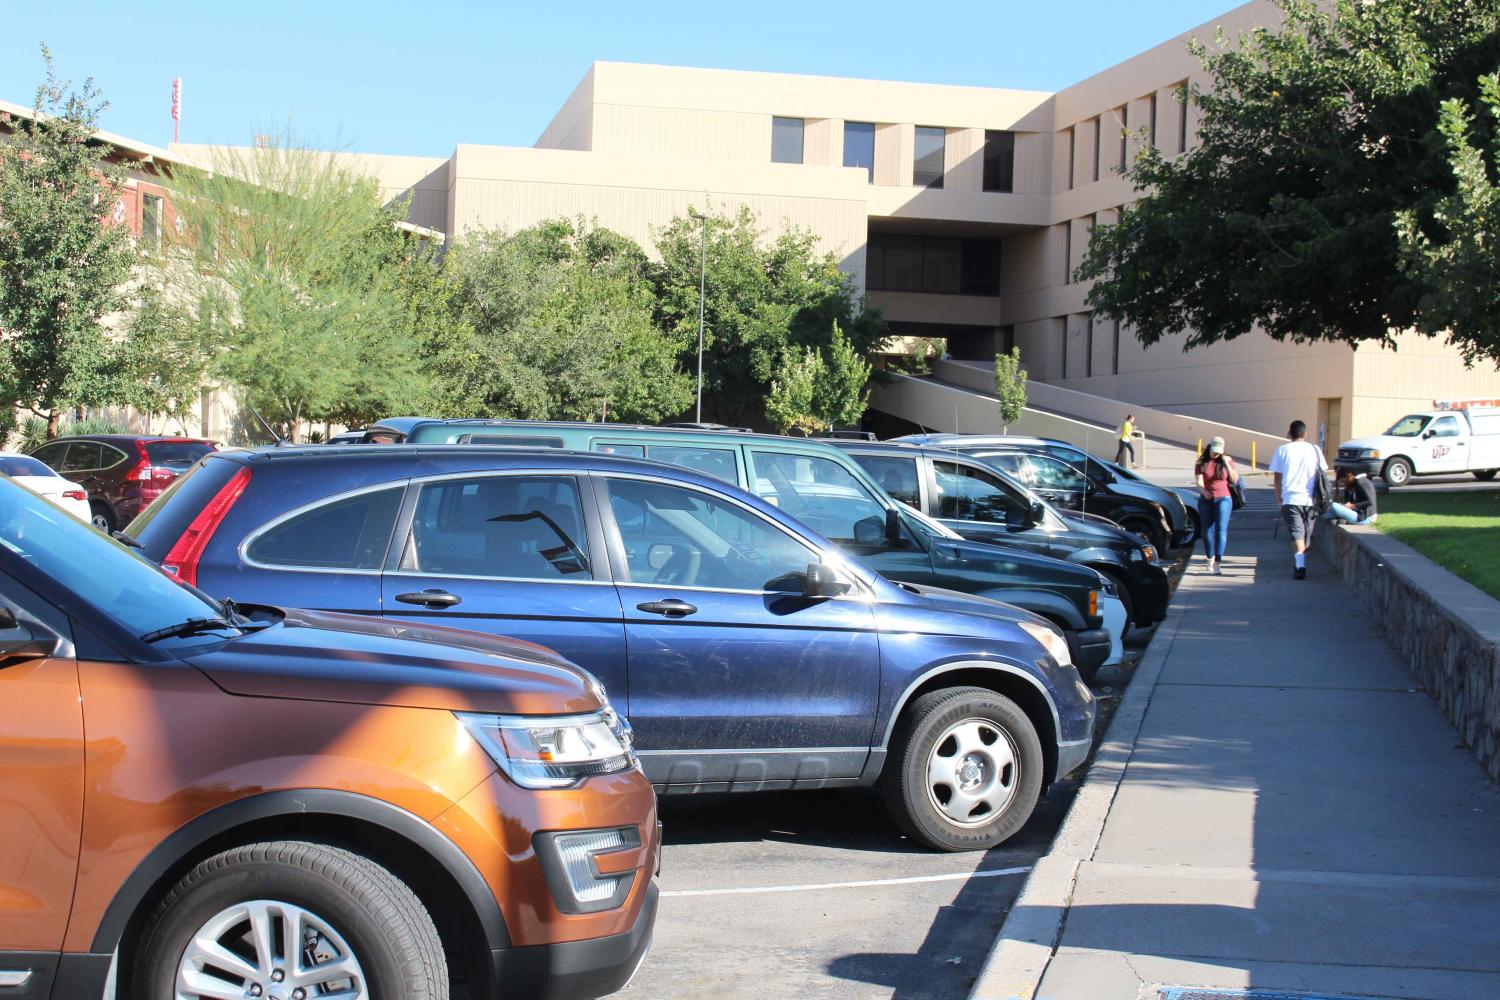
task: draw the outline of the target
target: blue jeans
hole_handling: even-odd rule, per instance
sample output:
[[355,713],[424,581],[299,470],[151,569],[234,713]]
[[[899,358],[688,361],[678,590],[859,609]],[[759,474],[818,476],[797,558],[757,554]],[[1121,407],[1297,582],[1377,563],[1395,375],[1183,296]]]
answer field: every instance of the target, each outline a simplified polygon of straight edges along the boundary
[[1343,504],[1335,502],[1324,516],[1326,520],[1333,522],[1340,522],[1362,526],[1373,522],[1374,518],[1362,518],[1357,511]]
[[1197,507],[1206,554],[1211,558],[1220,558],[1224,556],[1227,545],[1227,534],[1232,508],[1232,498],[1226,497],[1210,500],[1200,496],[1197,501]]

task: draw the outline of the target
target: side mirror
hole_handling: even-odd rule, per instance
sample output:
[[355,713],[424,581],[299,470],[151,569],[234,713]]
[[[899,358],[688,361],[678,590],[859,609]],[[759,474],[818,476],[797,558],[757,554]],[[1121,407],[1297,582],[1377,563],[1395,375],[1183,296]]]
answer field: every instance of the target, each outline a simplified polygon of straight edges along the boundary
[[14,629],[18,627],[18,622],[13,611],[9,607],[0,606],[0,631]]
[[13,613],[6,609],[0,609],[0,630],[12,632],[17,634],[0,638],[0,664],[12,660],[26,660],[42,658],[52,655],[56,650],[59,639],[49,633],[38,633],[29,626],[18,623]]
[[886,526],[879,517],[873,515],[855,522],[853,526],[853,539],[856,544],[864,546],[879,546],[886,540],[887,536]]
[[1031,524],[1041,524],[1045,519],[1045,507],[1039,502],[1033,501],[1029,507],[1028,514]]
[[1431,429],[1429,429],[1423,432],[1422,437],[1425,440],[1434,437],[1436,432]]
[[892,546],[897,545],[901,540],[901,524],[899,512],[894,507],[886,509],[885,516],[885,541]]
[[832,568],[821,563],[810,563],[807,569],[804,585],[804,596],[811,598],[823,598],[840,596],[850,589],[850,584],[840,578]]

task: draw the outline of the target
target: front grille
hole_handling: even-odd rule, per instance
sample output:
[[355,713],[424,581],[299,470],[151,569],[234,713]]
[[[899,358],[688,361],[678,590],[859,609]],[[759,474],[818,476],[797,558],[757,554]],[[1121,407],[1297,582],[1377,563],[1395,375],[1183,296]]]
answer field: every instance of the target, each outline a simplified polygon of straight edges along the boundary
[[1359,458],[1360,449],[1348,448],[1339,448],[1337,454],[1339,459],[1355,459]]

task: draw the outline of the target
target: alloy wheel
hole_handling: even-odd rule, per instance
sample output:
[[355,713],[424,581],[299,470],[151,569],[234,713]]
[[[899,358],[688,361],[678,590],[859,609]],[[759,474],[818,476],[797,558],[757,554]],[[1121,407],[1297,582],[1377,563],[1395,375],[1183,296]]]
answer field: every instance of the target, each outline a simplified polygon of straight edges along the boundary
[[252,900],[225,908],[205,922],[189,941],[178,966],[174,1000],[324,1000],[369,1000],[368,982],[357,956],[342,936],[327,921],[300,906],[273,900]]

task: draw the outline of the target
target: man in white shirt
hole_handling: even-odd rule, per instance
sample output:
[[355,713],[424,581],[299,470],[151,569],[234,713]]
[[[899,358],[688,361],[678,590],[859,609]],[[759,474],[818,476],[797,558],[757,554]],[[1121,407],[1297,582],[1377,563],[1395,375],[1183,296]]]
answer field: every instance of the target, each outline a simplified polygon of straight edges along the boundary
[[1294,553],[1294,579],[1306,578],[1306,552],[1317,514],[1315,497],[1317,480],[1325,474],[1327,465],[1323,452],[1315,445],[1305,440],[1306,424],[1298,419],[1290,425],[1288,442],[1277,449],[1269,466],[1280,501],[1282,515],[1291,535]]

